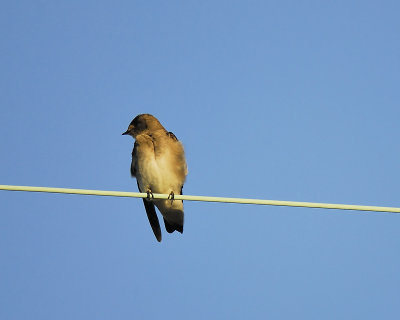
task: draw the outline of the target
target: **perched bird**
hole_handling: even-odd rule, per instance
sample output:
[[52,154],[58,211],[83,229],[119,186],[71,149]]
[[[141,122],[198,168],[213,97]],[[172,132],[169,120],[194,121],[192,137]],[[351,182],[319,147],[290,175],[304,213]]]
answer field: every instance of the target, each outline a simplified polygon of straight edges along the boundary
[[[163,216],[165,227],[168,233],[176,231],[183,233],[184,215],[183,200],[174,200],[174,195],[177,194],[181,195],[183,186],[187,173],[187,166],[185,158],[183,146],[173,133],[167,131],[155,117],[149,114],[140,114],[132,120],[127,130],[123,135],[131,135],[135,140],[134,147],[132,153],[131,176],[136,178],[138,187],[140,192],[149,194],[147,199],[143,199],[145,209],[152,229],[157,240],[161,242],[161,231],[159,221],[155,209],[155,205]],[[169,200],[156,199],[152,199],[152,193],[169,194]]]

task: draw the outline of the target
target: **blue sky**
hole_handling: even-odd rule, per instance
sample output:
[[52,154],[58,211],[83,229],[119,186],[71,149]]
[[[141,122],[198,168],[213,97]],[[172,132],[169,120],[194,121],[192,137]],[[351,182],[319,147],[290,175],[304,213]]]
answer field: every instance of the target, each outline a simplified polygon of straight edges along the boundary
[[[12,1],[0,4],[0,91],[1,116],[0,121],[0,184],[136,191],[136,183],[129,174],[132,139],[121,135],[136,114],[152,113],[184,143],[190,172],[184,188],[185,194],[391,206],[399,206],[400,39],[399,2],[393,1]],[[360,319],[398,319],[400,291],[400,216],[394,214],[347,212],[332,210],[186,202],[184,235],[163,233],[163,243],[155,241],[140,199],[107,198],[83,196],[23,193],[0,191],[0,319],[8,319]]]

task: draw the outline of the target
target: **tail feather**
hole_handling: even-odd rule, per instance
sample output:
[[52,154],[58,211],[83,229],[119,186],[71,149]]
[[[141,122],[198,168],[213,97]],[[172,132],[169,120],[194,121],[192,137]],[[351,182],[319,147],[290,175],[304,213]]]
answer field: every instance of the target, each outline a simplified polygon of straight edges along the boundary
[[173,233],[175,231],[179,231],[177,232],[183,233],[183,225],[181,225],[174,223],[169,222],[164,218],[163,217],[164,221],[165,227],[168,233]]

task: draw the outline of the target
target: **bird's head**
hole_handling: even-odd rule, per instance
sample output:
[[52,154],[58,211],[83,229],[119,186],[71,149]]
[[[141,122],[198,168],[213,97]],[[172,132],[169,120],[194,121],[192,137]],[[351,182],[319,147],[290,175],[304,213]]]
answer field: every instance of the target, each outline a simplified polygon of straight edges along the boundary
[[147,132],[155,131],[156,130],[163,129],[163,127],[157,119],[153,116],[149,114],[140,114],[133,119],[128,127],[128,129],[121,135],[129,135],[135,138],[138,135]]

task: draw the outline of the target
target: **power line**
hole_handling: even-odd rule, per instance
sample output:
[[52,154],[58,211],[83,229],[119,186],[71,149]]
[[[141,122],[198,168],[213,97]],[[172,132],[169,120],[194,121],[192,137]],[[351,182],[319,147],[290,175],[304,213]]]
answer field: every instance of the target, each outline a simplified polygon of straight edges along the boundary
[[[371,206],[359,205],[336,204],[287,201],[270,200],[237,198],[215,197],[204,196],[182,195],[175,195],[174,200],[196,201],[229,203],[266,205],[279,206],[298,207],[319,208],[330,209],[347,210],[364,211],[385,212],[400,213],[400,208],[392,207]],[[26,186],[4,185],[0,185],[0,190],[15,191],[38,192],[52,193],[75,194],[88,195],[122,197],[147,198],[147,193],[112,191],[78,189],[40,187]],[[169,195],[167,194],[159,194],[153,193],[154,199],[168,199]]]

